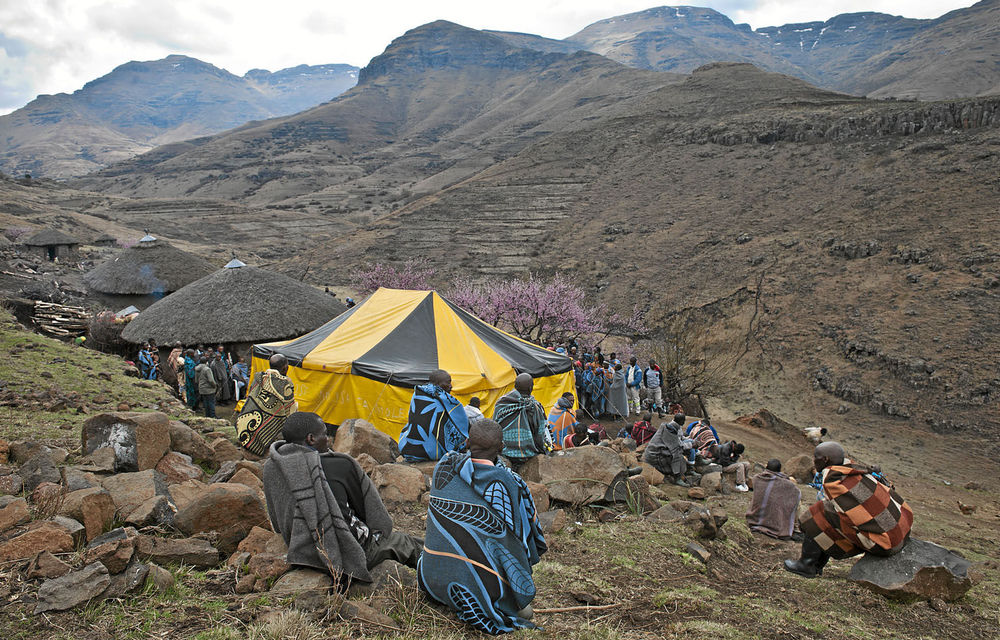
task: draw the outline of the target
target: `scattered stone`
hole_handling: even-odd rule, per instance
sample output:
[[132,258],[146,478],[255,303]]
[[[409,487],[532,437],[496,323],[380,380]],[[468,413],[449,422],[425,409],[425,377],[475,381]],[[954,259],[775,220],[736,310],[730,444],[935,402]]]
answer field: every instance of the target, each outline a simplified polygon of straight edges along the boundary
[[104,565],[99,562],[94,562],[79,570],[44,582],[38,590],[38,600],[34,613],[37,614],[48,611],[63,611],[88,602],[100,596],[110,584],[111,580],[107,570]]
[[40,452],[25,462],[20,468],[19,473],[23,480],[23,489],[32,493],[41,483],[46,482],[57,484],[61,482],[61,474],[47,453]]
[[188,535],[204,532],[215,531],[218,535],[218,548],[227,555],[236,549],[239,542],[244,539],[254,526],[268,527],[269,525],[262,501],[255,490],[240,484],[220,483],[211,485],[191,502],[177,512],[174,518],[174,527]]
[[67,492],[71,492],[90,488],[101,487],[100,478],[88,470],[84,470],[79,467],[65,467],[62,469],[63,483]]
[[969,573],[970,562],[958,554],[938,545],[911,537],[900,552],[888,558],[865,554],[852,568],[847,578],[891,599],[907,601],[924,600],[935,598],[950,602],[962,597],[973,585]]
[[185,454],[174,451],[168,451],[155,466],[155,470],[163,474],[168,485],[176,484],[190,480],[202,480],[205,474],[203,470],[192,462],[192,458]]
[[238,550],[231,555],[226,561],[226,566],[230,568],[239,569],[245,566],[249,561],[251,554],[247,552]]
[[408,502],[417,501],[427,488],[427,482],[423,473],[418,469],[409,465],[397,464],[381,464],[372,475],[372,480],[384,501],[389,502]]
[[[50,447],[35,441],[25,440],[21,441],[14,441],[9,443],[9,459],[18,464],[23,464],[29,460],[40,454],[50,455],[52,450]],[[62,460],[58,460],[51,457],[54,464],[58,464],[65,460],[64,456]]]
[[27,572],[27,578],[32,579],[40,578],[51,579],[67,574],[71,569],[70,565],[59,559],[50,552],[46,550],[40,552],[34,557],[29,565]]
[[6,502],[0,509],[0,533],[19,525],[30,521],[30,513],[26,501],[22,498],[17,498]]
[[75,547],[79,547],[87,542],[87,532],[85,526],[77,520],[63,515],[57,515],[52,518],[52,521],[66,529],[70,534],[73,540]]
[[171,572],[155,564],[149,564],[146,582],[153,585],[157,592],[163,594],[175,585],[175,578]]
[[599,605],[602,601],[599,597],[585,591],[572,590],[568,593],[575,601],[588,605]]
[[350,419],[343,422],[337,429],[333,445],[335,451],[347,453],[356,458],[363,453],[368,454],[381,464],[392,463],[398,455],[398,447],[391,437],[375,428],[370,422],[362,419]]
[[81,458],[77,466],[84,471],[95,473],[112,473],[115,471],[116,461],[115,452],[112,447],[100,447],[88,455]]
[[46,550],[52,553],[64,553],[73,551],[74,547],[73,538],[67,530],[57,523],[50,521],[42,521],[31,524],[27,531],[0,544],[0,562],[5,562],[32,558],[40,552]]
[[58,501],[59,497],[64,494],[64,489],[60,483],[43,482],[35,488],[31,495],[31,500],[36,506],[50,504],[54,501]]
[[117,508],[111,494],[102,488],[95,487],[69,492],[63,499],[59,514],[74,519],[79,522],[85,527],[87,541],[92,540],[103,532],[113,519]]
[[722,490],[722,483],[723,477],[721,472],[711,472],[703,475],[702,476],[699,484],[706,494],[720,493]]
[[706,539],[725,539],[725,532],[721,531],[722,526],[728,521],[728,514],[721,508],[706,509],[702,508],[692,508],[688,514],[687,521],[696,535]]
[[131,408],[129,404],[124,402],[120,402],[117,406],[116,408],[118,412],[127,412],[131,411]]
[[975,491],[982,490],[983,486],[981,483],[973,481],[965,483],[964,488],[971,491]]
[[379,465],[378,461],[367,453],[361,453],[356,459],[364,472],[370,477]]
[[687,552],[702,562],[707,564],[711,556],[711,553],[701,545],[695,542],[690,542],[686,548]]
[[787,475],[795,479],[795,481],[801,484],[807,484],[812,481],[814,474],[814,464],[812,456],[804,454],[793,457],[786,461],[782,467],[782,471]]
[[618,515],[616,512],[609,509],[600,509],[597,513],[596,519],[597,517],[598,522],[605,523],[611,522],[617,519]]
[[543,513],[549,510],[550,504],[550,499],[548,490],[544,484],[533,482],[526,482],[527,486],[532,496],[534,504],[535,504],[536,512]]
[[100,536],[91,542],[85,550],[83,560],[86,565],[95,562],[99,562],[105,566],[110,574],[118,574],[125,570],[133,556],[134,548],[134,539],[128,537],[123,528],[119,528]]
[[105,489],[111,494],[119,514],[126,518],[143,503],[156,495],[169,495],[164,476],[150,467],[145,471],[126,473],[119,473],[104,479],[102,483]]
[[111,581],[109,585],[101,595],[101,599],[116,598],[120,598],[139,593],[145,585],[150,570],[148,565],[137,562],[131,562],[122,572],[111,576]]
[[213,451],[212,461],[219,466],[225,462],[241,460],[243,456],[241,448],[235,445],[226,438],[218,438],[210,444]]
[[9,442],[5,440],[0,439],[0,464],[7,464],[9,460]]
[[331,576],[324,572],[306,568],[298,568],[285,574],[275,582],[269,591],[275,595],[292,595],[308,591],[315,591],[327,594],[333,583]]
[[626,484],[620,481],[627,476],[627,471],[618,454],[607,447],[580,447],[564,451],[563,455],[537,456],[528,461],[522,469],[522,477],[527,481],[544,482],[549,490],[551,500],[580,505],[602,502],[626,501]]
[[263,483],[259,477],[247,469],[241,468],[229,479],[228,483],[240,484],[251,488],[259,492],[263,492]]
[[562,530],[565,526],[568,519],[563,509],[554,509],[540,514],[538,516],[539,521],[543,534],[556,533]]
[[280,534],[260,527],[253,527],[248,534],[239,544],[237,548],[238,552],[243,552],[253,555],[265,553],[278,554],[284,554],[288,552],[284,540]]
[[276,579],[288,572],[291,567],[287,561],[284,553],[280,554],[263,553],[252,556],[248,562],[249,570],[260,580]]
[[687,493],[687,497],[693,500],[704,500],[706,497],[706,490],[701,487],[690,487]]
[[169,421],[170,449],[188,456],[195,461],[206,462],[212,462],[214,452],[202,436],[182,422],[176,421]]
[[172,501],[175,507],[178,511],[184,508],[192,502],[203,492],[208,489],[209,485],[193,480],[188,481],[170,486],[169,490]]
[[113,373],[106,371],[101,371],[97,373],[97,376],[102,379],[107,381],[111,381]]
[[120,413],[100,414],[88,419],[82,426],[82,441],[84,454],[90,454],[101,448],[110,448],[115,452],[115,471],[138,472],[153,469],[170,448],[169,419],[165,414],[159,412],[143,413]]
[[395,620],[364,603],[357,600],[353,600],[344,602],[340,609],[340,616],[347,620],[362,622],[367,622],[381,628],[389,628],[394,629],[398,628]]
[[263,482],[263,465],[259,462],[244,459],[237,461],[235,467],[237,473],[242,470],[246,470],[253,474]]
[[164,538],[152,536],[142,535],[137,538],[135,545],[136,556],[144,560],[148,560],[158,564],[186,564],[201,568],[213,567],[219,564],[219,551],[206,540],[195,538]]
[[640,476],[636,477],[626,477],[618,481],[618,486],[612,485],[613,494],[616,500],[625,502],[630,511],[644,514],[654,511],[660,507],[660,503],[651,495],[649,486],[646,480]]
[[665,479],[665,476],[651,465],[647,463],[641,463],[642,471],[641,476],[646,480],[649,485],[655,486],[663,483]]
[[256,575],[251,573],[245,575],[238,580],[235,586],[235,593],[240,595],[252,593],[256,585],[257,579]]
[[670,504],[666,504],[646,516],[647,519],[658,522],[676,522],[684,519],[684,514],[676,509]]
[[128,524],[138,527],[150,526],[159,524],[168,525],[172,524],[175,510],[167,496],[161,495],[155,495],[145,501],[129,513],[125,521]]
[[8,474],[6,475],[0,476],[0,495],[13,495],[21,493],[23,489],[23,481],[20,475],[16,474]]

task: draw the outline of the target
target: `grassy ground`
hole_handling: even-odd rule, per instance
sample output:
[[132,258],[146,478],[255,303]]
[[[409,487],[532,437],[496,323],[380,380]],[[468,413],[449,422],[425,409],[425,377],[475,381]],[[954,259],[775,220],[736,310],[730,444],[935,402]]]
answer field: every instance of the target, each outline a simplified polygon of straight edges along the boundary
[[[996,638],[1000,627],[1000,555],[995,542],[1000,531],[1000,508],[992,469],[986,461],[965,459],[962,473],[987,478],[984,488],[967,490],[941,484],[943,468],[899,467],[896,483],[917,512],[916,535],[955,548],[976,564],[980,582],[960,601],[943,605],[893,603],[845,580],[852,561],[833,561],[820,580],[804,580],[781,570],[781,559],[797,554],[797,545],[751,535],[742,517],[751,498],[738,494],[710,498],[709,503],[727,509],[726,540],[701,541],[712,555],[706,565],[684,551],[693,536],[683,523],[652,523],[623,511],[617,520],[599,524],[592,509],[571,510],[567,528],[546,538],[550,548],[534,571],[538,592],[536,610],[580,606],[583,599],[611,608],[535,615],[542,632],[520,632],[512,637],[545,637],[590,640],[677,637],[726,639],[771,638],[795,639]],[[204,640],[358,638],[458,639],[478,636],[445,610],[429,603],[410,580],[392,583],[363,601],[390,618],[377,623],[340,620],[336,598],[308,606],[267,594],[236,595],[234,569],[203,571],[174,566],[175,587],[161,595],[151,589],[133,598],[101,602],[74,611],[36,616],[31,613],[37,582],[23,579],[23,565],[0,565],[0,638],[15,640],[49,638],[118,640],[162,637]],[[67,410],[51,412],[31,402],[0,408],[0,439],[31,439],[78,448],[78,427],[90,413],[125,402],[141,410],[154,409],[168,399],[165,389],[151,388],[121,374],[122,361],[17,330],[8,316],[0,316],[0,348],[11,357],[0,360],[0,378],[19,398],[55,390],[64,395],[79,394],[89,413]],[[733,424],[730,433],[747,443],[752,460],[792,453],[803,445],[778,441],[773,434],[739,433]],[[398,529],[422,535],[424,509],[414,504],[391,507]],[[953,504],[956,495],[981,507],[974,516],[959,516]],[[945,450],[933,437],[922,435],[915,449]],[[666,487],[670,499],[684,498],[681,488]],[[96,374],[111,371],[110,382]]]

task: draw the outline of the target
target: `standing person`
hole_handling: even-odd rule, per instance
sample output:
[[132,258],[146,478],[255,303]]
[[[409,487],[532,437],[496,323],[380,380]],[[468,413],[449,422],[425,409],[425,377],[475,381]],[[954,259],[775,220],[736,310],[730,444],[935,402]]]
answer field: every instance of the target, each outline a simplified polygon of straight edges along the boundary
[[531,570],[547,549],[538,521],[531,493],[521,478],[503,465],[497,457],[504,445],[503,428],[491,419],[471,424],[467,453],[448,452],[434,470],[426,521],[427,533],[417,572],[418,585],[430,598],[449,607],[460,620],[490,634],[510,632],[520,628],[533,628],[531,603],[536,593]]
[[400,433],[399,442],[400,453],[410,462],[437,460],[449,451],[459,451],[464,447],[468,437],[469,422],[464,406],[450,393],[452,389],[452,379],[450,374],[441,368],[430,372],[428,383],[416,386],[412,395],[407,422]]
[[655,361],[651,359],[648,366],[644,371],[644,383],[647,394],[647,398],[651,404],[650,409],[657,412],[660,418],[664,417],[664,411],[662,393],[662,377],[660,368]]
[[682,478],[687,470],[687,464],[678,434],[682,431],[686,416],[682,414],[674,415],[672,422],[662,424],[649,442],[644,452],[643,461],[651,465],[662,473],[676,485],[684,487],[689,486]]
[[499,399],[494,408],[493,419],[503,427],[503,455],[510,460],[512,469],[516,472],[529,459],[544,452],[545,442],[544,434],[546,417],[543,407],[531,394],[534,384],[531,375],[527,373],[521,373],[516,377],[513,390]]
[[180,342],[174,342],[167,359],[166,365],[163,370],[163,376],[164,380],[177,394],[178,398],[184,398],[183,389],[183,350]]
[[154,372],[154,364],[150,347],[148,342],[142,345],[138,353],[137,361],[141,379],[151,380],[155,379]]
[[195,370],[199,396],[204,406],[205,417],[216,418],[215,414],[216,394],[218,390],[218,386],[214,375],[208,363],[208,357],[202,356],[198,365]]
[[465,412],[470,425],[480,420],[485,419],[485,417],[481,410],[481,401],[478,396],[474,396],[469,400],[469,404],[465,406]]
[[416,569],[422,546],[421,540],[393,529],[393,523],[373,483],[349,454],[330,451],[325,422],[315,413],[297,412],[289,415],[282,425],[282,439],[273,443],[263,467],[263,485],[268,514],[273,530],[281,535],[287,546],[287,561],[291,564],[311,567],[330,573],[333,578],[373,582],[370,570],[385,560],[391,559]]
[[783,566],[788,571],[810,579],[820,575],[829,558],[842,559],[865,553],[881,556],[890,556],[899,552],[907,542],[913,521],[913,512],[878,469],[854,463],[847,459],[843,447],[837,442],[830,441],[819,444],[814,451],[814,467],[821,475],[822,488],[826,497],[816,502],[798,519],[804,536],[800,559],[786,559]]
[[227,369],[223,361],[223,353],[216,351],[210,352],[210,360],[209,365],[216,380],[218,390],[216,398],[219,403],[224,404],[228,402],[232,397],[232,387]]
[[595,419],[599,419],[605,412],[606,406],[606,394],[607,382],[606,373],[601,364],[594,363],[592,373],[588,381],[588,394],[590,399],[591,413]]
[[794,533],[796,516],[802,493],[788,476],[781,472],[781,462],[777,459],[770,459],[765,470],[753,477],[754,494],[751,505],[745,515],[748,526],[752,530],[776,539],[790,539]]
[[634,414],[638,415],[641,409],[640,390],[643,384],[643,373],[642,368],[638,365],[636,356],[630,357],[630,363],[625,372],[626,382],[626,390],[630,415]]
[[269,360],[269,368],[265,371],[256,373],[250,383],[246,400],[236,420],[237,437],[241,446],[251,453],[262,457],[267,452],[271,444],[278,438],[285,420],[289,415],[297,410],[297,404],[294,398],[294,384],[288,376],[288,360],[283,354],[273,354]]
[[613,365],[612,374],[612,379],[609,387],[608,400],[608,412],[614,417],[624,419],[628,417],[629,413],[628,398],[626,388],[626,381],[622,365],[620,362]]
[[576,413],[573,408],[575,401],[573,394],[569,392],[565,392],[557,401],[546,421],[546,427],[554,444],[560,446],[566,436],[572,434],[574,425],[577,423]]
[[185,391],[188,405],[192,410],[196,410],[201,402],[197,387],[196,372],[196,368],[198,364],[198,359],[193,349],[189,349],[185,352],[184,367]]

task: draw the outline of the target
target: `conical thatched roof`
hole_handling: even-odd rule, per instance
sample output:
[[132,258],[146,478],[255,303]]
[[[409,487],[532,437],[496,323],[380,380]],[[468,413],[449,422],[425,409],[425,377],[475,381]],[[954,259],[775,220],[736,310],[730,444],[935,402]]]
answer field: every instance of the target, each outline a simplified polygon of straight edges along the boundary
[[91,289],[98,292],[117,295],[142,295],[173,292],[215,271],[216,267],[203,258],[176,248],[163,241],[148,236],[134,246],[124,249],[85,275],[84,280]]
[[166,297],[149,307],[127,326],[122,334],[125,339],[138,344],[152,337],[159,344],[169,344],[176,341],[186,344],[246,343],[279,340],[299,336],[315,329],[347,309],[344,305],[328,294],[281,274],[259,268],[246,266],[235,260],[230,264]]
[[81,244],[80,240],[58,230],[52,229],[44,229],[26,239],[23,244],[30,246],[76,245]]

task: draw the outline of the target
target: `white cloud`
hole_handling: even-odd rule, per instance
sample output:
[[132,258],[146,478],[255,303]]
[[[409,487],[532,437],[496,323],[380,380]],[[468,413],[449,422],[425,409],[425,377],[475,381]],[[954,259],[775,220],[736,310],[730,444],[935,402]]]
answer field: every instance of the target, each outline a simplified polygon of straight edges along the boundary
[[[300,64],[347,63],[362,66],[408,29],[443,18],[473,28],[518,31],[563,39],[595,21],[656,6],[648,0],[509,0],[499,3],[482,3],[465,0],[426,0],[422,2],[378,0],[352,4],[319,0],[240,0],[13,0],[0,3],[0,113],[10,112],[41,93],[71,92],[129,60],[154,60],[176,52],[195,57],[240,75],[253,67],[275,70]],[[822,3],[811,0],[710,0],[696,4],[714,7],[738,22],[748,22],[755,27],[825,19],[842,12],[877,11],[914,17],[935,17],[953,9],[971,5],[974,0],[832,0]]]

